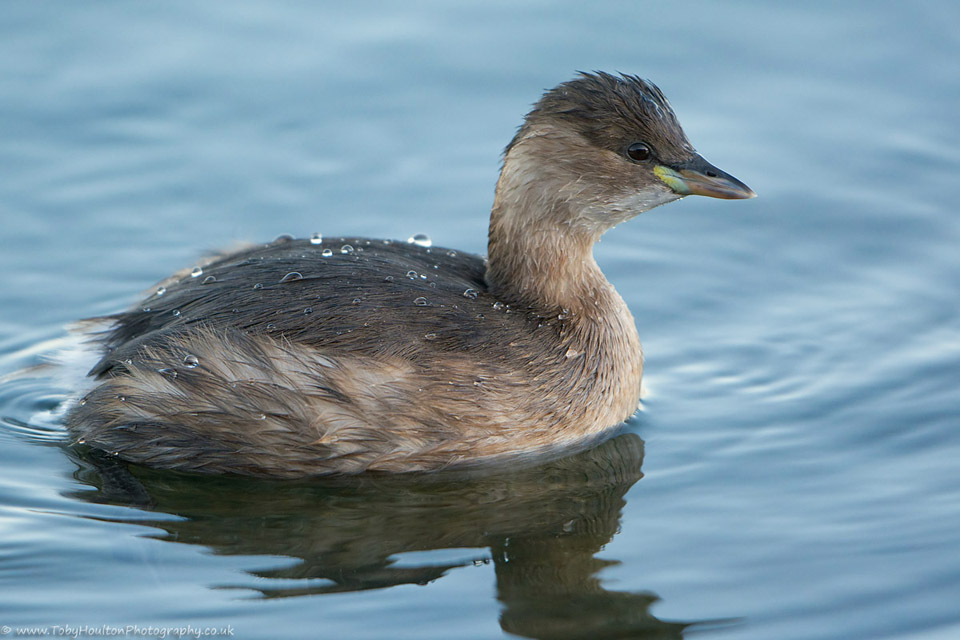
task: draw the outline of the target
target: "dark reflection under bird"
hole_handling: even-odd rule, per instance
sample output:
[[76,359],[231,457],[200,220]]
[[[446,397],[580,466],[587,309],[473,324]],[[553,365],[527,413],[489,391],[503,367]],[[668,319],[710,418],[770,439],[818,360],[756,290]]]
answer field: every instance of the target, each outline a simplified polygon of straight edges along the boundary
[[[506,632],[533,638],[681,638],[689,623],[661,621],[648,610],[658,597],[651,593],[606,590],[597,572],[613,563],[595,556],[618,530],[625,494],[642,476],[643,442],[628,432],[587,451],[531,468],[470,473],[383,475],[288,481],[164,472],[136,466],[85,448],[76,477],[91,488],[72,495],[87,501],[135,507],[145,512],[143,518],[125,518],[119,522],[153,527],[163,532],[157,538],[171,542],[202,545],[219,555],[252,556],[260,566],[265,555],[297,559],[295,565],[248,571],[254,577],[249,584],[209,586],[254,591],[264,598],[316,596],[433,582],[453,570],[467,570],[475,564],[493,562],[502,610],[500,622]],[[402,554],[441,549],[465,549],[467,558],[457,563],[412,560]],[[148,512],[178,515],[181,519],[151,518]]]

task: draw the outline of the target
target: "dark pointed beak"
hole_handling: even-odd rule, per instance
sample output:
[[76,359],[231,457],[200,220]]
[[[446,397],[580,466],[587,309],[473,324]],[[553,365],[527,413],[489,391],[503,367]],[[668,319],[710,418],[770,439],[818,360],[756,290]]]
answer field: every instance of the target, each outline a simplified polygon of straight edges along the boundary
[[747,199],[756,197],[756,193],[745,184],[731,175],[719,169],[705,160],[702,156],[697,155],[692,159],[681,164],[671,166],[657,165],[654,169],[654,173],[675,192],[682,196],[691,195],[699,195],[725,199]]

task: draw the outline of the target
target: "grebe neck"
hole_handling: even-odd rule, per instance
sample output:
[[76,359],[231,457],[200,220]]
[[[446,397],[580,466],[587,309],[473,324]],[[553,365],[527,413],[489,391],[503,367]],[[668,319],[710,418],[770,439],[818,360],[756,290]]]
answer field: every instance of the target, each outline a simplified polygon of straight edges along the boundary
[[567,309],[571,311],[588,311],[596,308],[599,302],[610,301],[611,296],[621,303],[618,296],[599,268],[593,256],[593,248],[603,231],[588,221],[593,217],[575,208],[590,206],[581,200],[569,198],[570,183],[560,175],[552,175],[531,152],[544,143],[541,137],[534,146],[523,139],[513,144],[508,152],[498,183],[490,220],[486,280],[491,292],[504,301],[552,312]]

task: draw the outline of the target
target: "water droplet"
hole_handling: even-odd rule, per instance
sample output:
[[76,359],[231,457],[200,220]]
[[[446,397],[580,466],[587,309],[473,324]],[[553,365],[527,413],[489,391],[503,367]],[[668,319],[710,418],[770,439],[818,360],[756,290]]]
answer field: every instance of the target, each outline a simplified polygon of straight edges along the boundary
[[273,331],[276,329],[276,325],[273,323],[268,323],[266,326],[266,330],[269,331]]
[[85,397],[79,401],[79,405],[82,406],[84,406],[87,402],[87,398]]
[[427,306],[428,302],[426,298],[421,296],[422,297],[418,297],[413,301],[415,305],[420,306]]
[[350,255],[354,253],[354,249],[351,245],[347,244],[345,244],[340,248],[340,253],[343,254]]
[[472,384],[476,387],[481,387],[483,384],[482,380],[475,380]]
[[306,307],[303,312],[306,315],[313,313],[313,308],[311,307]]
[[413,270],[411,270],[406,273],[406,275],[409,279],[414,280],[417,278],[417,272]]
[[425,340],[434,340],[437,338],[437,334],[432,332],[424,335]]
[[392,282],[394,281],[394,277],[391,275],[387,275],[384,279],[384,281],[388,282]]
[[290,242],[294,240],[293,236],[289,234],[281,234],[274,239],[274,244],[285,244]]
[[256,283],[253,287],[254,290],[258,290],[263,289],[264,285],[261,283]]
[[452,257],[457,257],[458,253],[454,250],[450,250],[447,252],[447,256]]
[[86,444],[86,439],[81,437],[76,440],[76,444]]
[[477,314],[476,319],[480,321],[484,321],[485,319],[485,318],[484,314],[480,313],[482,314]]
[[437,283],[434,281],[432,282],[430,282],[429,285],[431,288],[435,288],[437,287]]
[[117,399],[122,403],[126,401],[126,397],[122,395],[116,395]]
[[284,283],[303,279],[303,275],[298,272],[290,272],[285,275],[279,282]]
[[178,376],[178,372],[172,368],[161,368],[156,371],[160,374],[171,378],[175,378]]
[[203,271],[201,267],[198,266],[193,268],[190,274],[190,276],[195,278],[198,277],[203,274]]
[[504,303],[500,302],[501,301],[497,301],[492,304],[493,309],[497,311],[502,311],[505,307]]
[[321,233],[317,232],[312,234],[310,238],[310,243],[315,245],[323,243],[323,237]]
[[352,304],[354,305],[358,305],[361,303],[361,299],[359,298],[355,298],[352,300]]
[[333,253],[331,249],[327,248],[322,250],[321,255],[324,257],[330,257],[334,254]]
[[383,240],[382,239],[382,244],[387,245],[391,245],[392,243],[392,241],[387,239]]
[[205,285],[210,284],[216,282],[216,277],[212,275],[208,275],[202,282],[202,284]]
[[479,293],[476,289],[468,288],[463,292],[463,296],[470,299],[477,299]]
[[146,313],[148,313],[152,311],[151,307],[142,307],[142,311]]
[[171,312],[174,317],[178,317],[182,314],[181,313],[179,309],[175,309]]
[[157,288],[156,294],[157,296],[161,296],[165,294],[167,290],[166,288],[161,286]]
[[267,417],[264,413],[259,413],[256,415],[256,419],[259,420],[266,420],[266,416]]
[[571,347],[567,351],[565,355],[566,359],[571,359],[576,357],[580,355],[582,353]]
[[197,356],[191,354],[187,354],[184,358],[183,362],[186,367],[191,368],[196,368],[199,364],[199,360]]
[[432,242],[429,236],[421,233],[422,234],[416,234],[408,238],[408,242],[422,247],[432,247]]
[[427,279],[427,276],[424,274],[420,274],[419,277],[420,279],[425,280]]

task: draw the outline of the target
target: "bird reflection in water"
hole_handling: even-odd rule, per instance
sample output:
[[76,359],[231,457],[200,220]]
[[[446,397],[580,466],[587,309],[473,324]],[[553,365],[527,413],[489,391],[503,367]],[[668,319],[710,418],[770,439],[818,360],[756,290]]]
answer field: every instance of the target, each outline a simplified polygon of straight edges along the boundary
[[[373,476],[303,481],[270,481],[231,477],[202,477],[133,467],[89,450],[79,453],[77,479],[97,489],[76,492],[72,497],[179,516],[180,520],[141,518],[121,522],[150,526],[165,531],[159,539],[206,546],[219,555],[250,555],[260,564],[267,555],[296,558],[296,565],[248,572],[259,578],[255,586],[237,585],[271,598],[341,593],[433,582],[456,568],[493,560],[501,609],[500,624],[505,632],[532,638],[681,638],[689,623],[661,621],[648,611],[658,597],[648,592],[621,592],[604,589],[598,571],[616,562],[594,557],[617,531],[626,492],[642,477],[643,441],[633,434],[623,434],[587,451],[530,468],[467,475]],[[452,563],[395,561],[401,554],[442,549],[485,549],[491,553]]]

